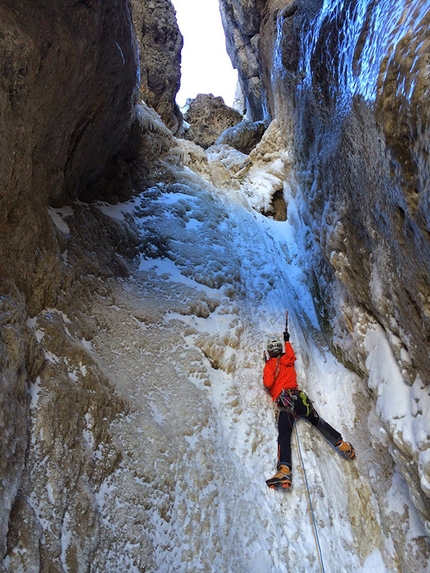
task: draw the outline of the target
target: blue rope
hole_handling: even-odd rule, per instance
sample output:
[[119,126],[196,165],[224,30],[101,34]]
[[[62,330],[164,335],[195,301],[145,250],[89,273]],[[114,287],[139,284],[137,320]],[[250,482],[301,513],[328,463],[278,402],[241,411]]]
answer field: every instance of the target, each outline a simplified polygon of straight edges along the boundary
[[319,540],[316,522],[312,505],[309,487],[306,475],[306,472],[300,446],[298,432],[296,422],[295,426],[295,430],[298,449],[301,465],[303,470],[304,480],[306,487],[307,494],[314,532],[317,547],[318,555],[320,563],[321,571],[325,573],[320,543]]

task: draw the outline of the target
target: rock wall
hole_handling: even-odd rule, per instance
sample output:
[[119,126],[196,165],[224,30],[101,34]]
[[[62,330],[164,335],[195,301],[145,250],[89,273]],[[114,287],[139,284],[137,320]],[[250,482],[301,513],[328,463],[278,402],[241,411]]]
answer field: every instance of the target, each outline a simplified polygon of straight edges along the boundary
[[140,96],[148,105],[155,109],[169,129],[175,134],[182,128],[182,115],[175,101],[176,95],[180,87],[180,68],[183,39],[177,25],[175,10],[170,0],[131,0],[132,6],[133,20],[139,44],[140,60]]
[[[309,44],[299,42],[298,32],[316,24],[309,15],[309,3],[298,4],[293,12],[290,5],[277,15],[278,52],[269,54],[269,61],[274,63],[276,81],[271,95],[275,114],[281,118],[288,114],[288,121],[284,121],[285,131],[292,130],[299,177],[304,188],[310,224],[314,233],[317,276],[324,275],[314,283],[334,329],[340,325],[351,331],[351,318],[330,307],[330,292],[335,284],[340,283],[351,300],[369,310],[385,329],[402,341],[405,359],[401,360],[398,348],[394,349],[402,365],[406,380],[412,383],[419,374],[424,381],[430,379],[430,363],[426,346],[430,336],[429,275],[430,247],[429,237],[428,164],[425,150],[428,143],[429,116],[427,112],[428,91],[426,84],[428,69],[425,52],[430,40],[427,30],[427,15],[415,23],[419,32],[412,41],[406,36],[393,51],[381,54],[381,72],[371,78],[357,71],[356,85],[361,82],[361,91],[343,83],[343,66],[352,65],[358,70],[367,63],[360,53],[365,27],[357,31],[357,46],[350,62],[342,62],[337,55],[346,48],[342,34],[345,26],[351,26],[355,19],[345,11],[327,13],[319,24],[319,36],[311,46],[312,52],[307,61],[302,53]],[[369,5],[362,25],[371,21],[372,9]],[[404,8],[405,19],[412,8],[407,4]],[[375,94],[374,100],[367,94],[372,88]],[[301,53],[291,48],[301,44]],[[421,47],[417,57],[417,42]]]
[[[83,206],[69,209],[67,218],[62,221],[61,211],[52,211],[64,230],[69,264],[72,270],[66,296],[57,301],[57,307],[43,310],[31,319],[26,316],[24,300],[16,289],[2,297],[2,324],[0,328],[2,387],[1,397],[3,448],[1,471],[2,479],[0,531],[1,570],[15,572],[40,571],[83,571],[93,562],[96,551],[108,534],[99,514],[96,494],[101,484],[120,463],[122,452],[112,443],[110,426],[127,411],[124,403],[115,393],[107,377],[91,356],[91,342],[94,332],[102,326],[91,319],[91,298],[94,293],[109,297],[108,278],[125,272],[125,261],[136,251],[131,231],[125,226],[113,224],[95,208]],[[71,232],[66,239],[66,228]]]
[[[137,67],[136,50],[131,27],[131,17],[128,4],[120,1],[108,3],[67,0],[61,3],[46,0],[36,3],[26,0],[2,1],[0,5],[0,188],[0,364],[1,388],[0,395],[2,447],[0,516],[0,549],[2,558],[19,536],[32,535],[32,547],[37,550],[41,533],[33,530],[34,520],[22,498],[30,479],[29,446],[29,389],[43,370],[45,355],[38,341],[27,325],[27,319],[44,308],[59,304],[71,295],[67,291],[76,273],[67,262],[68,253],[49,216],[48,204],[64,204],[82,196],[86,186],[100,175],[109,159],[119,150],[126,138],[132,121]],[[17,526],[25,520],[29,529]]]
[[80,197],[86,187],[100,175],[109,159],[118,152],[128,133],[133,117],[137,67],[135,42],[132,33],[129,5],[118,0],[108,3],[68,0],[60,3],[48,0],[35,3],[28,0],[2,1],[0,5],[0,57],[2,62],[0,92],[0,189],[0,275],[11,279],[25,295],[31,313],[53,302],[61,282],[58,269],[58,246],[46,210],[47,203],[61,204]]
[[243,96],[246,102],[246,116],[253,121],[259,121],[267,118],[266,94],[263,86],[259,55],[259,38],[261,18],[261,12],[266,0],[219,0],[222,21],[226,36],[226,47],[234,68],[239,71],[239,81]]
[[189,105],[184,117],[186,121],[189,125],[189,129],[184,133],[184,138],[188,140],[193,141],[205,149],[214,144],[223,131],[236,125],[243,119],[240,113],[226,105],[222,97],[216,97],[211,94],[198,94],[195,99],[190,100]]
[[[90,294],[98,292],[102,298],[109,295],[108,278],[126,275],[138,245],[132,227],[106,219],[98,208],[75,202],[91,199],[116,200],[130,196],[134,179],[147,180],[157,160],[170,145],[172,134],[167,128],[157,129],[158,115],[144,104],[135,106],[138,98],[139,60],[129,1],[55,0],[0,0],[0,431],[3,439],[0,467],[0,569],[11,571],[82,571],[90,568],[97,545],[110,536],[100,519],[95,496],[101,482],[120,463],[120,452],[111,441],[110,426],[126,409],[91,355],[91,333],[100,326],[92,322]],[[172,69],[179,75],[177,59],[172,57]],[[149,61],[146,66],[147,72],[161,63]],[[174,109],[172,94],[164,100]]]
[[[109,305],[114,303],[110,284],[112,279],[127,276],[139,250],[145,249],[131,220],[118,220],[104,215],[100,201],[96,205],[79,203],[48,209],[48,215],[60,250],[62,287],[56,294],[55,305],[28,316],[25,298],[10,280],[1,282],[0,313],[0,371],[1,381],[0,404],[3,445],[0,469],[2,486],[0,500],[0,570],[14,573],[39,572],[87,571],[90,566],[98,570],[105,570],[109,552],[105,549],[112,543],[110,528],[103,521],[100,510],[103,500],[103,484],[119,466],[124,451],[112,440],[112,426],[128,413],[128,407],[112,386],[112,377],[101,368],[94,356],[92,343],[95,333],[106,328],[105,324],[94,319],[92,308],[95,297]],[[136,138],[147,143],[142,152],[151,157],[150,152],[161,155],[171,145],[172,133],[162,125],[157,114],[145,106],[138,106],[137,113],[139,134],[133,129]]]

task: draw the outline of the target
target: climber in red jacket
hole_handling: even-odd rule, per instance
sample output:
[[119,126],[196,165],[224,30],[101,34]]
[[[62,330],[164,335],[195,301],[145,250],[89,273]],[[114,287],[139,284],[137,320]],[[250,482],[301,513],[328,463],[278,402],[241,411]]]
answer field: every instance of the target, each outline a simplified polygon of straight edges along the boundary
[[343,454],[350,459],[355,458],[355,451],[351,444],[343,441],[341,434],[320,417],[306,393],[298,389],[297,378],[294,363],[296,358],[293,348],[289,341],[290,337],[287,327],[283,334],[284,342],[278,338],[270,338],[267,345],[268,358],[265,365],[263,375],[263,384],[269,392],[279,411],[278,420],[278,458],[277,473],[265,482],[269,487],[275,489],[279,487],[286,489],[292,486],[291,437],[296,417],[305,418],[320,431],[323,436]]

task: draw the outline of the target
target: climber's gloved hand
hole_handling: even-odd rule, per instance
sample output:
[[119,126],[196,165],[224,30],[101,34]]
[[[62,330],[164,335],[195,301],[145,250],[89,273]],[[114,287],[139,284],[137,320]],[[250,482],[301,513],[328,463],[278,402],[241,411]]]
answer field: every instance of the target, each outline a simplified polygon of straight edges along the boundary
[[288,331],[286,329],[283,334],[283,337],[285,342],[289,341],[290,337],[290,335]]

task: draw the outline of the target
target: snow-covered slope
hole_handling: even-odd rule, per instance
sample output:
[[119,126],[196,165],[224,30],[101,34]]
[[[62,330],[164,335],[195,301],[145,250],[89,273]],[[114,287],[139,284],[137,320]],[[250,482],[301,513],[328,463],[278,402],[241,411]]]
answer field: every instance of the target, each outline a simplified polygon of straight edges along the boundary
[[[357,325],[368,338],[372,393],[365,380],[345,368],[330,352],[320,330],[310,292],[307,247],[310,235],[301,216],[301,192],[290,172],[289,153],[281,148],[273,124],[257,150],[248,157],[222,145],[206,152],[189,142],[177,141],[165,161],[166,181],[142,191],[126,204],[93,206],[116,223],[120,220],[140,237],[141,253],[130,278],[93,280],[68,316],[65,310],[48,309],[27,323],[43,346],[48,370],[32,385],[32,422],[29,458],[29,539],[18,535],[4,563],[6,572],[24,573],[46,554],[59,572],[91,571],[109,573],[273,573],[300,572],[423,573],[429,571],[427,539],[403,478],[395,471],[387,437],[380,420],[397,411],[395,424],[410,423],[408,436],[416,437],[425,431],[425,396],[419,396],[422,413],[412,418],[407,409],[393,410],[395,402],[405,398],[399,388],[394,398],[383,388],[378,399],[378,380],[398,376],[396,363],[387,349],[383,333],[369,327],[361,310],[356,308]],[[298,358],[297,367],[300,384],[311,396],[319,413],[356,446],[357,460],[344,460],[311,425],[299,420],[293,442],[294,486],[290,492],[269,491],[264,481],[276,471],[277,432],[273,406],[262,385],[263,353],[268,336],[283,333],[285,309],[289,308],[291,339]],[[257,209],[267,210],[273,190],[283,187],[288,209],[287,221],[281,223],[262,216]],[[69,237],[76,215],[74,208],[52,211],[58,230]]]
[[[131,211],[141,234],[148,240],[134,278],[115,285],[111,305],[101,300],[92,310],[105,326],[92,342],[94,351],[114,381],[117,390],[130,405],[130,413],[116,424],[115,440],[125,454],[118,470],[102,485],[97,497],[110,547],[110,556],[98,556],[106,571],[265,573],[296,571],[359,572],[426,571],[418,549],[424,535],[401,478],[393,472],[365,381],[344,368],[329,352],[319,330],[306,277],[306,231],[297,215],[301,195],[290,196],[287,222],[268,220],[250,207],[250,194],[255,202],[266,192],[260,178],[228,190],[217,189],[204,177],[181,165],[174,169],[176,183],[155,185],[121,208],[102,206],[104,213],[117,217]],[[288,493],[268,490],[264,481],[275,471],[277,434],[272,403],[260,384],[266,336],[283,332],[285,308],[290,310],[290,327],[301,386],[308,391],[321,415],[352,441],[357,451],[357,461],[343,460],[332,447],[305,422],[298,422],[294,445],[294,489]],[[303,457],[305,475],[299,459],[299,446]]]

